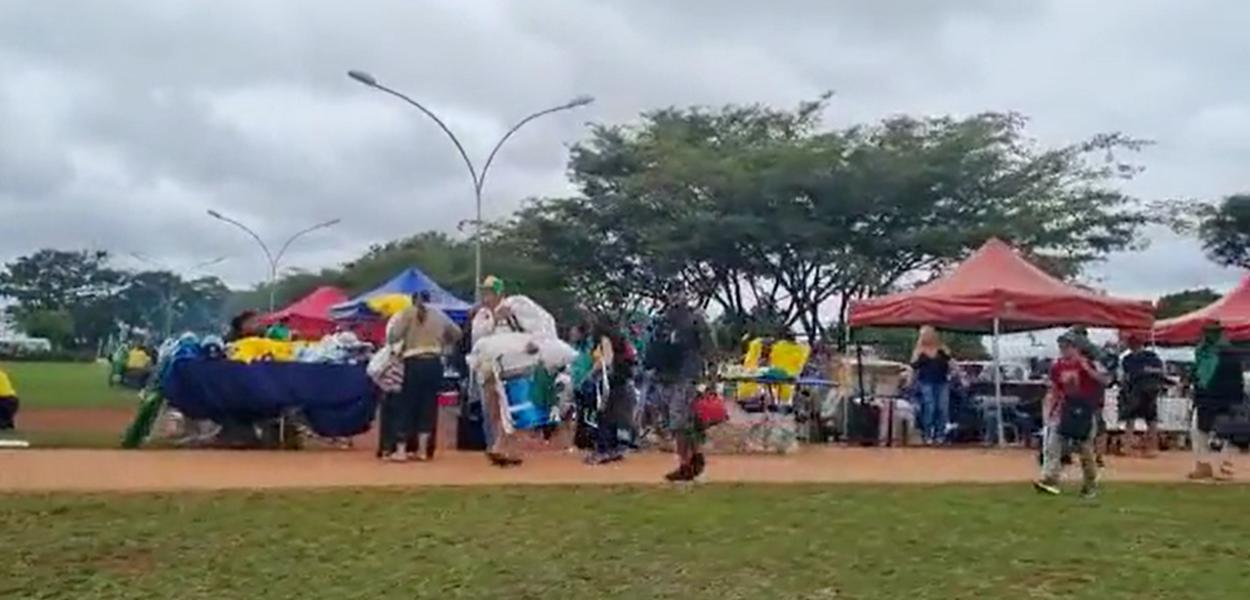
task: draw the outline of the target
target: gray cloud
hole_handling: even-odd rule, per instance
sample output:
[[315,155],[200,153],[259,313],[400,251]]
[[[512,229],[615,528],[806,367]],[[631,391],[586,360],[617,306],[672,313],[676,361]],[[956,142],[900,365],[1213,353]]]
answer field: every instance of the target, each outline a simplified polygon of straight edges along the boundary
[[[1033,116],[1032,131],[1043,143],[1068,143],[1097,131],[1118,129],[1159,142],[1140,157],[1148,171],[1128,189],[1144,198],[1215,197],[1243,189],[1250,144],[1250,82],[1240,72],[1248,53],[1240,27],[1250,10],[1234,0],[1197,2],[1052,0],[1047,2],[798,1],[771,3],[702,0],[689,2],[540,0],[521,2],[269,0],[265,2],[169,0],[84,0],[76,3],[0,2],[0,260],[44,246],[82,246],[148,253],[179,265],[228,253],[220,273],[240,285],[263,277],[256,251],[242,234],[203,216],[210,207],[246,221],[274,241],[326,217],[344,217],[343,225],[304,240],[291,252],[291,266],[314,268],[347,259],[371,244],[429,228],[451,230],[473,210],[468,178],[443,134],[414,110],[347,80],[345,70],[360,67],[421,99],[458,131],[475,157],[481,157],[516,118],[584,92],[598,96],[596,105],[533,123],[503,151],[487,185],[486,214],[500,217],[527,196],[568,191],[564,173],[567,145],[583,135],[585,121],[625,121],[655,106],[759,101],[790,106],[830,88],[838,92],[827,118],[832,125],[868,120],[899,112],[965,114],[987,109],[1018,110]],[[1194,242],[1156,231],[1154,247],[1143,253],[1113,257],[1090,274],[1118,292],[1145,295],[1188,285],[1228,286],[1235,275],[1207,263]]]

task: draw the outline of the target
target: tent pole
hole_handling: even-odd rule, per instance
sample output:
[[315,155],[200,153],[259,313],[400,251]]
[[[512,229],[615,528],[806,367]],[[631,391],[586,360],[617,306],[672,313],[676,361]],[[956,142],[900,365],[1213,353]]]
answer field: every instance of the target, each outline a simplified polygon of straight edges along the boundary
[[1000,447],[1004,446],[1004,431],[1002,401],[1002,377],[1000,363],[1000,347],[999,343],[1000,333],[1000,319],[996,316],[993,321],[993,362],[992,364],[995,395],[995,405],[997,428],[997,445]]

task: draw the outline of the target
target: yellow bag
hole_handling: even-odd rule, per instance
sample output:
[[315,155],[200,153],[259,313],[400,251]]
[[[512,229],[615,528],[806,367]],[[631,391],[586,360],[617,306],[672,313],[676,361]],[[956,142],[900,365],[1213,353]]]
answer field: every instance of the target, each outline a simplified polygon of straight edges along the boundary
[[127,353],[126,364],[126,370],[145,370],[151,367],[151,358],[145,351],[140,348],[133,348]]
[[412,305],[412,301],[410,296],[402,294],[389,294],[368,300],[366,303],[370,309],[382,316],[388,318],[398,313]]

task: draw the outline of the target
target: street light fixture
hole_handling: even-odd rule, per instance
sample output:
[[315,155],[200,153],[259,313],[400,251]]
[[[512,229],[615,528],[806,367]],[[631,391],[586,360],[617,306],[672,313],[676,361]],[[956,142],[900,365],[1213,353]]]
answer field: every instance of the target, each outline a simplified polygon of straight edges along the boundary
[[499,150],[515,132],[531,121],[549,114],[585,106],[594,102],[594,97],[589,95],[578,95],[565,103],[530,114],[519,121],[508,130],[504,134],[493,147],[479,170],[469,156],[460,140],[436,114],[409,96],[383,85],[371,74],[358,70],[351,70],[347,72],[349,78],[369,87],[396,97],[416,108],[433,121],[446,135],[452,142],[467,168],[472,180],[475,198],[476,217],[473,223],[475,227],[474,238],[475,264],[475,299],[480,301],[480,283],[482,279],[482,194],[486,176]]
[[273,311],[275,307],[276,282],[279,263],[294,241],[303,236],[316,231],[334,226],[341,223],[341,219],[337,218],[315,224],[297,232],[288,237],[275,255],[258,234],[246,225],[215,210],[209,209],[206,213],[211,217],[239,228],[250,236],[260,247],[266,259],[269,269],[269,312]]

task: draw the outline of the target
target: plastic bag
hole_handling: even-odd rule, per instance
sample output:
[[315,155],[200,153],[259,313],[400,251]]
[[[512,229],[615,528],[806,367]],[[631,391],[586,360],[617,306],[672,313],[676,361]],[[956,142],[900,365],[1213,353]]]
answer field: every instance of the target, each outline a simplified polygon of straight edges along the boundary
[[554,317],[539,305],[528,297],[519,295],[514,295],[503,299],[499,305],[508,310],[524,332],[528,333],[540,338],[559,338],[558,331]]

